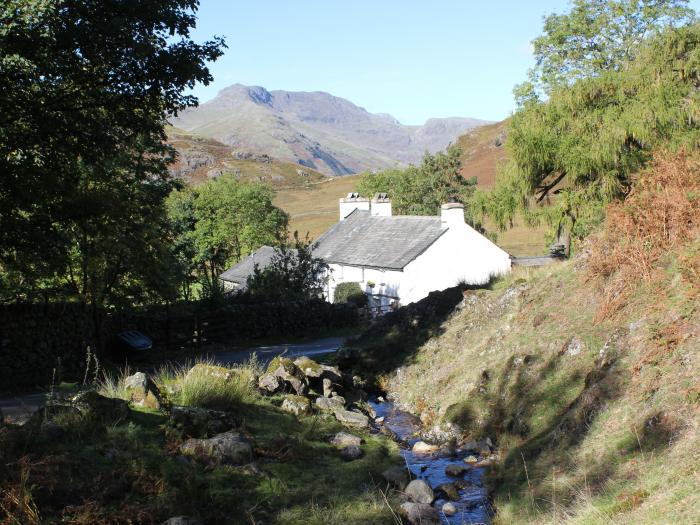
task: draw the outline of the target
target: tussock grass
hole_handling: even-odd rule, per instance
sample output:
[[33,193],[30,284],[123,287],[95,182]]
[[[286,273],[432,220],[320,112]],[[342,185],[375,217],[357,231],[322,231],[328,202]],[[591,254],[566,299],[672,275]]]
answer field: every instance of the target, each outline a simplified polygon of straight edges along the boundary
[[177,386],[173,401],[181,405],[222,410],[231,410],[253,402],[258,398],[255,382],[260,371],[260,367],[254,359],[246,363],[226,370],[209,358],[199,358],[193,365],[177,366],[172,367],[171,371],[159,373],[158,381],[169,380]]
[[113,372],[104,371],[101,379],[97,383],[97,392],[105,397],[121,399],[127,400],[128,398],[125,388],[125,382],[128,377],[134,373],[128,365],[115,373]]

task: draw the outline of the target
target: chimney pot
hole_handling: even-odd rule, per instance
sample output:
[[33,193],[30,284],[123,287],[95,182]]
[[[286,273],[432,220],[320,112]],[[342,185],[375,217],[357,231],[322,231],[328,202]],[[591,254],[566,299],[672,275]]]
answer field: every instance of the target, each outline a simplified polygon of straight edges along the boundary
[[371,202],[371,216],[379,216],[392,217],[392,206],[391,201],[387,193],[376,193],[373,198]]

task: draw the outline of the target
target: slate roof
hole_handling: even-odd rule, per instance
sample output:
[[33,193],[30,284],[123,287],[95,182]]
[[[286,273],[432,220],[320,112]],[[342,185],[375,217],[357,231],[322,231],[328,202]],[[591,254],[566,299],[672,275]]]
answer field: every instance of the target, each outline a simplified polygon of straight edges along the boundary
[[446,230],[441,226],[441,217],[401,216],[371,216],[369,211],[356,210],[347,217],[334,225],[318,239],[314,254],[327,262],[362,267],[401,270],[433,244]]
[[270,263],[275,252],[274,248],[267,246],[262,246],[253,253],[219,275],[219,279],[230,282],[237,283],[244,287],[246,284],[248,276],[253,275],[255,263],[262,269],[266,268]]

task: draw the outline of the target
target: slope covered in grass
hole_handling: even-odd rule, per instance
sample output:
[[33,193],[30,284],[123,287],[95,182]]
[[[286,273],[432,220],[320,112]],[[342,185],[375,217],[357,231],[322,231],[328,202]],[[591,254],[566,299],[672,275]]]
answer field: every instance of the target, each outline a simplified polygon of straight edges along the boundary
[[376,363],[391,358],[392,366],[379,369],[381,384],[426,423],[476,437],[489,436],[497,441],[502,461],[490,473],[498,523],[656,524],[700,522],[700,493],[696,490],[700,468],[700,351],[700,168],[697,162],[682,156],[658,158],[650,172],[643,174],[628,199],[608,210],[608,222],[574,260],[544,269],[514,274],[487,290],[466,291],[460,305],[452,310],[437,308],[439,295],[403,313],[359,341],[361,362],[377,370]]
[[[95,395],[101,408],[82,411],[55,408],[42,410],[23,426],[0,424],[0,524],[35,525],[46,523],[97,524],[154,524],[182,514],[204,524],[389,524],[395,522],[389,503],[385,498],[381,472],[399,461],[398,447],[389,439],[358,429],[349,430],[364,439],[361,458],[351,461],[344,460],[328,437],[346,429],[334,417],[321,413],[299,417],[282,410],[283,394],[264,398],[255,387],[260,369],[255,362],[227,369],[209,362],[201,362],[194,366],[168,366],[152,377],[162,397],[163,407],[190,410],[194,417],[176,420],[164,410],[149,409],[125,402],[132,395],[127,389],[128,370],[115,377],[107,376],[98,389],[104,398]],[[202,447],[186,455],[181,448],[192,436],[207,437],[232,429],[251,445],[253,461],[242,465],[221,461]]]

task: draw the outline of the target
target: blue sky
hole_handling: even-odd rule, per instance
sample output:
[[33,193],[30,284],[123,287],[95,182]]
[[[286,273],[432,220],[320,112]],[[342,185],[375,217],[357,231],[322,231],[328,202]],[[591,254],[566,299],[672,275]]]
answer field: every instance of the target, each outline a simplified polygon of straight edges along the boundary
[[[543,14],[566,11],[568,0],[357,0],[350,2],[331,0],[271,0],[263,1],[201,0],[198,27],[192,36],[199,41],[215,35],[225,36],[228,47],[225,55],[211,67],[215,79],[212,84],[194,89],[201,102],[213,98],[220,89],[234,83],[295,91],[325,91],[348,99],[372,112],[390,113],[405,124],[420,124],[430,117],[464,116],[495,120],[507,118],[514,106],[511,88],[524,79],[533,62],[529,42],[541,32]],[[693,0],[690,5],[698,11],[700,0]]]

